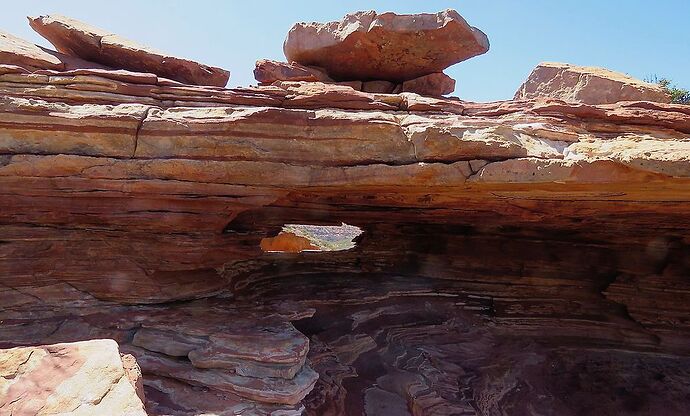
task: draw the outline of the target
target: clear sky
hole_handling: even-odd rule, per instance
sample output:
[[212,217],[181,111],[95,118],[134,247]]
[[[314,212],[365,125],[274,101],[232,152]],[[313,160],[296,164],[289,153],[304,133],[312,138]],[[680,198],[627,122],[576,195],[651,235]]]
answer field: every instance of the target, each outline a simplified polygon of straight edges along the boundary
[[229,86],[254,84],[252,72],[255,60],[261,58],[283,60],[282,44],[288,29],[296,21],[327,21],[339,19],[348,12],[360,10],[394,11],[400,13],[433,12],[449,8],[456,9],[470,24],[483,30],[490,39],[491,47],[488,53],[451,67],[446,72],[458,81],[455,94],[466,100],[485,101],[511,98],[515,91],[534,66],[541,61],[557,61],[585,65],[602,66],[642,78],[655,74],[672,79],[681,87],[690,88],[690,0],[515,0],[339,1],[281,1],[275,0],[225,1],[197,0],[193,1],[133,0],[98,1],[90,0],[68,0],[54,1],[23,0],[4,2],[0,16],[0,29],[44,46],[50,45],[31,30],[24,16],[57,13],[76,18],[163,51],[229,69],[232,73]]

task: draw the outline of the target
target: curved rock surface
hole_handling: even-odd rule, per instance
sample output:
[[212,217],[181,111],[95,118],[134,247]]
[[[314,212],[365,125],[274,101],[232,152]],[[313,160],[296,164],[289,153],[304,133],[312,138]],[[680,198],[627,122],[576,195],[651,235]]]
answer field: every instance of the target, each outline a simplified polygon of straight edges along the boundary
[[[150,74],[92,69],[59,72],[1,65],[0,82],[0,347],[111,338],[140,362],[149,414],[340,415],[539,414],[686,414],[689,402],[690,352],[690,327],[686,321],[690,299],[690,109],[686,106],[640,101],[595,105],[546,99],[477,103],[407,94],[368,93],[320,82],[278,82],[270,86],[234,89],[181,85]],[[334,226],[344,222],[364,230],[348,251],[275,253],[262,251],[261,241],[278,235],[286,224]]]
[[489,48],[489,41],[484,33],[468,24],[456,11],[450,9],[433,14],[400,15],[390,12],[379,14],[373,11],[365,11],[346,15],[342,20],[325,23],[297,23],[289,30],[283,49],[288,61],[324,68],[331,77],[339,81],[356,80],[382,80],[401,82],[444,70],[454,64],[487,52]]
[[666,103],[671,102],[671,97],[661,86],[636,79],[628,75],[603,68],[578,66],[569,64],[544,62],[539,64],[532,72],[515,94],[515,99],[532,99],[542,97],[589,104],[610,104],[622,101],[648,101]]
[[224,87],[228,82],[230,75],[229,71],[195,62],[187,59],[171,56],[136,43],[106,31],[68,17],[57,15],[47,15],[33,18],[29,16],[29,23],[34,30],[53,44],[59,52],[69,55],[105,65],[111,68],[153,73],[169,79],[188,84]]

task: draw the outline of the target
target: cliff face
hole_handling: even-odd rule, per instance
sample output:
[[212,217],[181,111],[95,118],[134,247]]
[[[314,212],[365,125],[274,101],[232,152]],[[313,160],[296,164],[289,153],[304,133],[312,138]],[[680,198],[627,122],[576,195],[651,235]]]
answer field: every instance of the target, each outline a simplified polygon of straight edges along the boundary
[[[137,358],[143,372],[149,414],[194,414],[199,411],[237,414],[551,414],[684,414],[688,401],[688,323],[690,252],[690,110],[684,106],[633,101],[599,106],[550,101],[511,101],[482,104],[404,94],[367,94],[343,86],[297,82],[234,90],[177,84],[149,74],[102,70],[34,71],[6,65],[0,68],[0,306],[2,348],[111,337]],[[278,235],[285,224],[338,225],[344,222],[364,230],[350,251],[262,252],[261,240]]]

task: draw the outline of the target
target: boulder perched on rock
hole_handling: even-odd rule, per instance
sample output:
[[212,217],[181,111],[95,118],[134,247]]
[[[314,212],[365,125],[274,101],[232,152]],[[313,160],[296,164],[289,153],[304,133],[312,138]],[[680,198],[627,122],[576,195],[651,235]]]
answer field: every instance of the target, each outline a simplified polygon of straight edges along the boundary
[[324,68],[331,77],[337,80],[383,80],[401,82],[444,70],[449,66],[487,52],[489,48],[488,38],[483,32],[471,26],[455,10],[446,10],[433,14],[400,15],[390,12],[379,14],[373,11],[358,12],[346,15],[342,20],[325,23],[297,23],[290,30],[284,43],[284,52],[287,59],[305,65],[312,65]]
[[71,18],[57,15],[35,17],[29,17],[30,26],[54,45],[58,51],[67,55],[78,57],[117,69],[123,69],[140,72],[149,72],[167,78],[188,84],[214,86],[222,87],[226,85],[230,75],[229,71],[206,65],[187,59],[171,56],[140,45],[116,35]]
[[555,63],[545,62],[538,65],[532,72],[515,94],[515,99],[531,99],[541,97],[555,98],[571,102],[579,102],[587,104],[609,104],[624,101],[637,101],[670,102],[670,97],[659,85],[645,82],[634,78],[628,75],[603,68],[578,66],[565,63]]
[[[26,415],[110,415],[146,416],[142,399],[138,395],[134,384],[139,383],[136,374],[128,374],[119,352],[117,343],[112,340],[103,339],[32,347],[17,347],[0,351],[0,409],[3,414]],[[128,369],[138,368],[131,357],[127,357]],[[142,388],[138,386],[139,394],[143,394]]]

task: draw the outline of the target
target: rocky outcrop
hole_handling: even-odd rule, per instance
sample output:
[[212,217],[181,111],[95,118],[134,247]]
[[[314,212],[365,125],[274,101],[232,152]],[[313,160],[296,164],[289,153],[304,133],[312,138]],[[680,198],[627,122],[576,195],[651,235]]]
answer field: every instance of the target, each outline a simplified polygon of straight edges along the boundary
[[441,96],[449,94],[453,92],[455,88],[455,80],[454,80],[445,74],[438,72],[440,73],[434,73],[406,81],[402,83],[402,91],[407,92],[413,92],[421,95],[430,96]]
[[549,63],[545,62],[538,65],[515,94],[515,99],[530,99],[544,97],[588,104],[609,104],[624,101],[648,101],[666,103],[671,101],[668,93],[659,85],[641,81],[625,74],[602,68],[577,66],[563,63]]
[[[0,409],[4,414],[21,415],[49,415],[64,414],[77,415],[112,414],[139,416],[146,416],[142,399],[135,391],[135,387],[130,381],[130,376],[121,359],[116,341],[103,339],[35,347],[22,347],[0,350]],[[137,364],[130,361],[129,366]]]
[[324,68],[330,76],[337,80],[382,80],[401,82],[444,70],[454,64],[487,52],[489,48],[488,37],[478,29],[471,26],[454,10],[447,10],[433,14],[399,15],[391,12],[379,14],[373,11],[358,12],[346,15],[342,20],[325,23],[297,23],[289,30],[283,49],[288,61]]
[[0,31],[0,65],[11,66],[17,66],[25,70],[35,71],[44,69],[59,71],[68,71],[78,69],[109,69],[101,65],[83,60],[79,58],[73,57],[38,46],[7,33]]
[[268,84],[278,81],[317,81],[347,85],[356,90],[375,93],[387,93],[412,92],[427,96],[441,96],[453,93],[456,81],[441,72],[447,67],[488,51],[489,43],[485,34],[470,25],[454,10],[448,10],[433,14],[399,15],[393,13],[359,12],[347,15],[340,22],[295,24],[288,34],[284,44],[285,55],[290,63],[262,60],[256,61],[255,77],[261,84]]
[[60,70],[64,69],[64,64],[60,59],[44,50],[38,46],[5,32],[0,32],[0,63],[5,64],[22,66],[26,68],[41,69],[51,69]]
[[[1,65],[0,80],[0,348],[110,338],[139,362],[149,415],[240,415],[627,414],[686,415],[690,390],[682,381],[690,377],[689,287],[690,259],[690,112],[686,106],[640,101],[595,105],[548,99],[479,103],[390,92],[391,84],[362,84],[361,89],[313,81],[274,81],[271,85],[236,89],[183,85],[149,73],[95,69],[62,71]],[[135,370],[124,380],[140,383]]]
[[332,82],[333,80],[325,74],[325,72],[318,68],[300,65],[294,62],[290,63],[262,59],[257,61],[254,71],[254,76],[257,81],[262,84],[271,84],[277,81],[301,81],[324,82]]
[[153,73],[162,77],[188,84],[224,87],[227,83],[230,75],[228,71],[182,58],[172,56],[135,43],[119,36],[89,25],[74,19],[58,15],[47,15],[28,19],[31,27],[55,46],[59,52],[71,56],[102,64],[114,69],[123,69],[132,71]]

